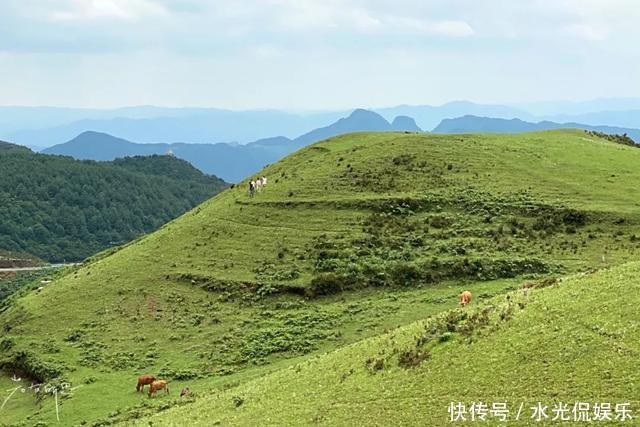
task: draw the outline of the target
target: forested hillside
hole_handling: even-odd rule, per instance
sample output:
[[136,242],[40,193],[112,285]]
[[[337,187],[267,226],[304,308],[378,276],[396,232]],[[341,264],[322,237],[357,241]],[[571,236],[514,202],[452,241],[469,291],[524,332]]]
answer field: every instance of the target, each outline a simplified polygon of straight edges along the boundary
[[12,152],[10,153],[20,152],[25,153],[31,151],[27,148],[22,146],[9,143],[4,141],[0,141],[0,153],[7,153]]
[[224,188],[226,184],[218,178],[204,175],[185,161],[169,156],[155,156],[120,159],[113,162],[80,161],[67,157],[36,154],[27,149],[5,143],[0,148],[0,219],[0,249],[30,253],[49,261],[80,260],[107,247],[126,242],[152,230],[183,213]]

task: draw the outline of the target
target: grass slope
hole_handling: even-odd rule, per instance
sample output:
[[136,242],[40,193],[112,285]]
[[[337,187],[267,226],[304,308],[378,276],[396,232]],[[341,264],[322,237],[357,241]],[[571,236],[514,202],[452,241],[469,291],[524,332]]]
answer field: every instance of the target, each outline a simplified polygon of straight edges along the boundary
[[[261,425],[446,425],[450,420],[448,410],[450,402],[462,402],[468,407],[471,402],[508,402],[511,413],[511,424],[533,424],[531,407],[541,402],[549,406],[550,421],[554,402],[591,402],[630,403],[632,409],[639,407],[637,357],[640,350],[640,330],[635,309],[640,302],[640,263],[632,263],[596,273],[574,276],[545,289],[521,290],[492,299],[461,316],[464,310],[457,309],[442,316],[417,322],[386,334],[357,343],[321,357],[298,364],[232,389],[199,398],[195,404],[167,411],[144,421],[141,425],[181,425],[188,421],[189,425],[254,425],[257,419]],[[424,362],[407,366],[406,354],[428,353]],[[519,422],[514,419],[521,401],[525,404]]]
[[[233,387],[269,372],[454,307],[459,290],[469,287],[480,302],[518,287],[522,279],[558,275],[632,260],[637,252],[640,229],[634,185],[640,177],[640,150],[604,141],[580,131],[553,131],[515,135],[433,135],[394,133],[366,133],[345,135],[306,148],[265,169],[270,185],[256,197],[248,198],[245,182],[226,191],[150,235],[100,255],[39,291],[20,298],[1,314],[0,360],[5,369],[45,382],[67,380],[80,388],[62,400],[62,413],[67,423],[116,422],[180,403],[174,398],[148,399],[132,392],[136,376],[148,371],[172,380],[174,391],[185,384],[197,391]],[[0,423],[54,421],[54,399],[23,394],[12,411],[0,411]]]

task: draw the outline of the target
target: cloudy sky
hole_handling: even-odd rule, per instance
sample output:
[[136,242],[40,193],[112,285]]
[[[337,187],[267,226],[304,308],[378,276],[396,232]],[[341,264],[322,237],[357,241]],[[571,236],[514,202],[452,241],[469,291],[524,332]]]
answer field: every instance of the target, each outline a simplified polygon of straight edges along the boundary
[[321,109],[386,106],[400,104],[436,104],[458,99],[486,102],[515,102],[560,99],[581,100],[599,97],[640,97],[640,8],[636,0],[0,0],[0,105],[44,105],[106,107],[147,104],[173,106],[209,106],[242,109],[260,108]]

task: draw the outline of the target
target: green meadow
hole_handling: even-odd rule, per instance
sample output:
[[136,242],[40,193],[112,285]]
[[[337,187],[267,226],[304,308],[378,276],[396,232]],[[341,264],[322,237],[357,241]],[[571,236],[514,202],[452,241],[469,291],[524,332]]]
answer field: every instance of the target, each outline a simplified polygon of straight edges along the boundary
[[[591,414],[595,404],[628,405],[631,410],[638,408],[638,372],[636,368],[640,338],[637,318],[639,262],[592,273],[575,275],[544,289],[519,290],[487,300],[472,310],[455,309],[396,329],[388,333],[361,341],[314,359],[305,361],[230,389],[213,392],[189,405],[171,409],[142,421],[140,425],[223,425],[252,425],[259,419],[261,425],[453,425],[448,405],[461,403],[465,408],[463,420],[471,424],[470,403],[484,402],[491,408],[494,403],[507,403],[507,425],[537,425],[533,408],[539,403],[547,407],[546,425],[552,424],[554,404],[567,403],[570,411],[563,415],[573,420],[572,409],[576,402],[589,403]],[[636,425],[629,419],[621,420],[621,408],[595,425]],[[476,418],[478,424],[501,425],[490,413],[484,422]],[[516,420],[521,403],[524,408]]]
[[[601,139],[576,129],[508,135],[440,135],[405,133],[358,133],[341,136],[306,147],[259,173],[268,177],[266,189],[249,198],[246,181],[226,190],[150,235],[94,256],[39,290],[27,290],[11,298],[0,314],[0,358],[6,374],[0,386],[13,390],[12,375],[59,390],[58,398],[45,391],[14,394],[0,411],[0,424],[34,424],[103,425],[120,423],[252,425],[443,424],[450,400],[471,400],[634,399],[632,357],[637,350],[637,324],[633,315],[635,261],[640,247],[640,218],[636,188],[640,178],[640,150]],[[171,393],[150,398],[135,392],[136,377],[145,373],[170,380]],[[457,310],[459,292],[468,289],[475,295],[471,307]],[[183,386],[191,390],[189,397],[178,397]],[[520,290],[526,280],[537,287]]]

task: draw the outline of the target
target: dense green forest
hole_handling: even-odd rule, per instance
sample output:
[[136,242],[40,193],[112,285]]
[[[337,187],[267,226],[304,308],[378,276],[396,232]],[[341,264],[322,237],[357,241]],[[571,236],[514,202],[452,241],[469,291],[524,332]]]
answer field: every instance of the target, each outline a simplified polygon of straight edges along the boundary
[[123,243],[151,231],[195,206],[225,187],[227,183],[216,177],[204,175],[185,161],[169,156],[153,156],[119,159],[112,162],[79,161],[68,157],[37,154],[25,148],[6,143],[0,144],[0,249],[29,253],[52,262],[80,260],[107,247]]

